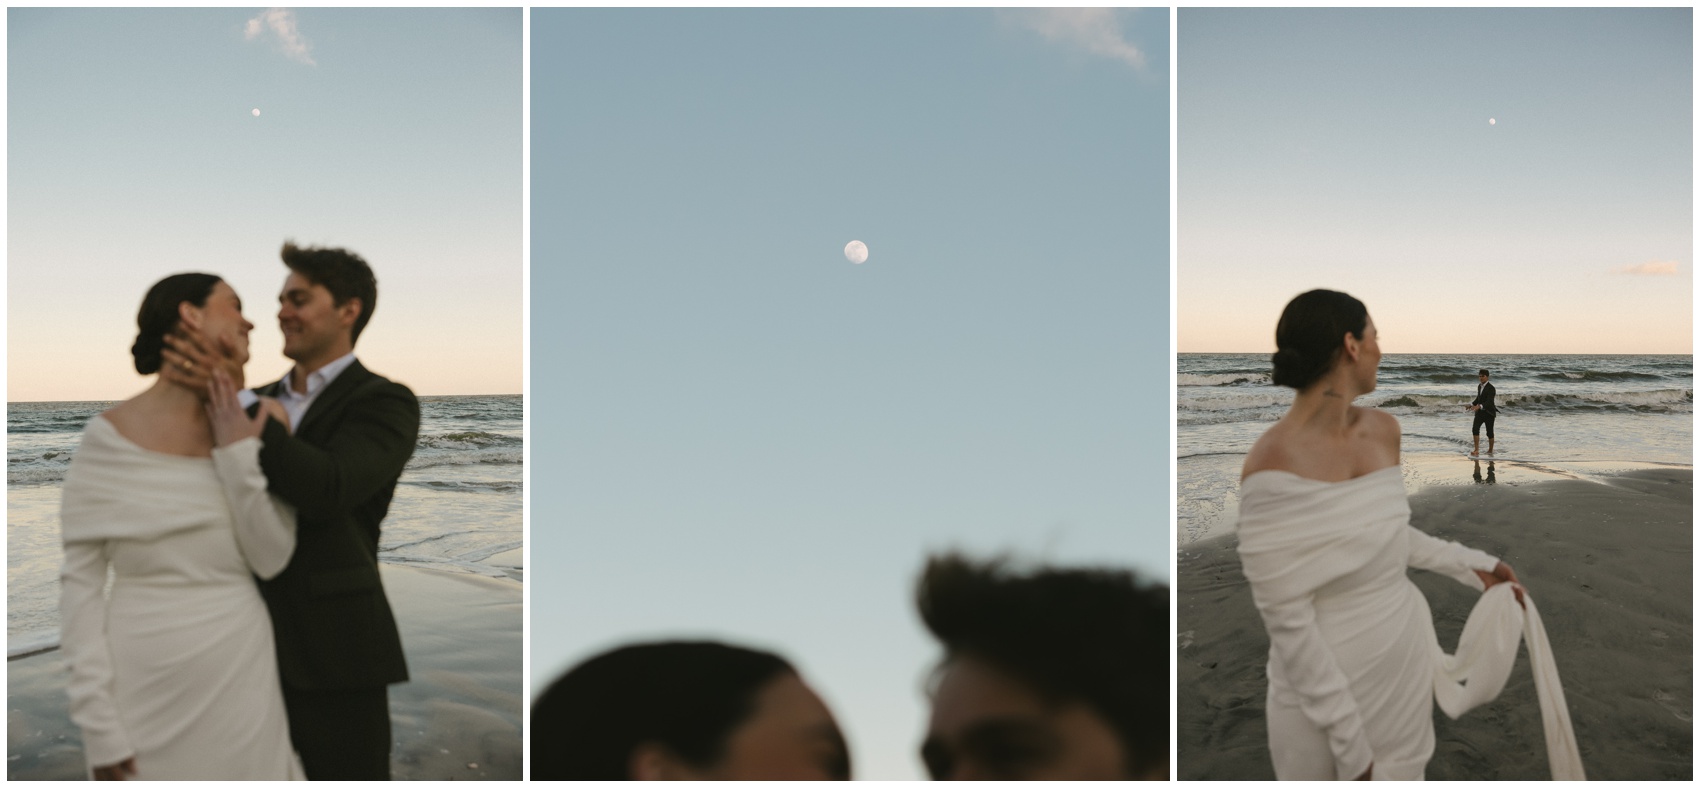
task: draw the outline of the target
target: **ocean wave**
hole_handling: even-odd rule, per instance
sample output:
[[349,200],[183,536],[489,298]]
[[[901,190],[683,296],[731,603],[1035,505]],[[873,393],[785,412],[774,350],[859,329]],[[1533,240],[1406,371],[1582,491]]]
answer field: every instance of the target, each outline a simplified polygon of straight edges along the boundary
[[1182,386],[1226,386],[1246,384],[1264,385],[1271,383],[1268,375],[1264,373],[1233,373],[1209,374],[1179,373],[1177,377],[1177,385]]
[[1507,397],[1504,401],[1504,407],[1524,409],[1585,409],[1590,410],[1613,409],[1624,409],[1659,412],[1692,412],[1693,389],[1661,389],[1646,391],[1595,392],[1575,394],[1535,394]]
[[39,465],[16,467],[7,467],[7,484],[12,485],[35,485],[62,482],[68,469],[68,464],[59,466]]
[[1407,380],[1424,381],[1438,383],[1468,383],[1473,384],[1479,381],[1475,374],[1467,374],[1454,372],[1450,373],[1437,373],[1404,376],[1400,375],[1385,375],[1390,379],[1403,378]]
[[1381,368],[1382,373],[1443,373],[1456,374],[1463,370],[1471,369],[1467,365],[1459,364],[1436,365],[1432,364],[1402,364],[1398,363],[1384,356]]
[[8,660],[53,650],[59,647],[60,641],[60,634],[58,630],[30,633],[7,637],[7,656]]
[[1606,381],[1643,380],[1657,380],[1665,378],[1660,375],[1626,371],[1617,372],[1589,370],[1585,369],[1577,372],[1565,371],[1540,373],[1533,376],[1539,379],[1565,381]]
[[1265,388],[1214,392],[1201,395],[1184,397],[1178,404],[1180,411],[1209,411],[1232,410],[1278,406],[1286,406],[1292,402],[1293,394],[1289,389]]
[[425,481],[413,481],[404,479],[399,483],[439,490],[445,490],[475,492],[495,492],[502,493],[518,491],[522,489],[522,482],[488,482],[431,480]]
[[523,438],[473,430],[419,436],[417,449],[447,449],[460,450],[496,446],[521,445]]
[[402,566],[411,566],[444,570],[455,570],[465,573],[500,579],[517,579],[514,574],[501,567],[483,564],[475,560],[467,560],[436,556],[401,555],[388,553],[379,553],[379,560],[383,563]]
[[1398,397],[1374,403],[1374,407],[1383,408],[1415,408],[1435,410],[1446,409],[1457,409],[1472,402],[1474,396],[1438,395],[1407,394]]
[[406,466],[409,469],[417,469],[448,466],[484,464],[521,464],[523,460],[523,451],[517,447],[488,447],[476,449],[440,449],[416,453]]
[[1246,450],[1238,450],[1236,451],[1206,451],[1187,454],[1181,454],[1177,455],[1177,460],[1183,460],[1191,458],[1198,458],[1214,456],[1245,456]]
[[88,421],[99,413],[83,413],[79,414],[34,415],[11,414],[6,431],[10,434],[44,434],[81,432],[86,426]]
[[[1661,389],[1645,391],[1585,392],[1519,395],[1502,398],[1499,402],[1500,411],[1523,412],[1602,411],[1618,410],[1657,413],[1692,413],[1693,395],[1692,389]],[[1375,407],[1429,413],[1459,411],[1473,400],[1473,396],[1407,394],[1375,403]]]
[[1237,423],[1244,422],[1273,422],[1280,418],[1283,411],[1277,408],[1192,412],[1183,411],[1177,414],[1177,425],[1184,426]]

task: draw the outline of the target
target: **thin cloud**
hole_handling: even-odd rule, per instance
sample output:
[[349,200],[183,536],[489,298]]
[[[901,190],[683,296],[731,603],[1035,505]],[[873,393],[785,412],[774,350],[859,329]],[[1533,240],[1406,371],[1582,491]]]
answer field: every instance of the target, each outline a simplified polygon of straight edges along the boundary
[[275,37],[280,48],[286,57],[307,65],[317,65],[310,54],[311,45],[300,32],[293,11],[282,8],[272,8],[263,12],[246,23],[244,30],[245,40],[253,41],[264,37],[268,32]]
[[1652,276],[1673,276],[1679,274],[1679,264],[1674,261],[1650,261],[1644,263],[1629,265],[1614,269],[1614,273],[1631,275]]
[[1047,9],[1009,9],[998,12],[1002,18],[1038,34],[1048,41],[1083,50],[1089,54],[1119,60],[1142,72],[1146,69],[1146,54],[1124,37],[1114,8],[1051,8]]

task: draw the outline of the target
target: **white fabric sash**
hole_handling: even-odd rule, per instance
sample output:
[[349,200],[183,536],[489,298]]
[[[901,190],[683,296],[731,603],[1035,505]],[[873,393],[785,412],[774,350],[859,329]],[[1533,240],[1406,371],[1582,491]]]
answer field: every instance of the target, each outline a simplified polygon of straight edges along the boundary
[[1551,775],[1554,780],[1586,780],[1556,663],[1532,595],[1525,593],[1526,611],[1517,603],[1511,583],[1500,583],[1485,591],[1468,617],[1455,654],[1442,653],[1436,662],[1435,701],[1449,717],[1456,719],[1464,713],[1497,697],[1505,685],[1515,662],[1520,640],[1527,645],[1540,708]]

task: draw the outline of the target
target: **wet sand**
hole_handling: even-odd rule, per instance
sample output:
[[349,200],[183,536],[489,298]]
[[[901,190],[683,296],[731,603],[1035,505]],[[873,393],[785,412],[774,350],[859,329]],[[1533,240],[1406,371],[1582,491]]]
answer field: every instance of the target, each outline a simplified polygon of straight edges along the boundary
[[[1590,779],[1691,779],[1692,767],[1692,469],[1649,469],[1571,479],[1522,472],[1502,462],[1493,484],[1427,486],[1410,496],[1414,527],[1489,552],[1511,565],[1538,602],[1563,683],[1585,769]],[[1233,535],[1189,545],[1178,560],[1177,775],[1179,779],[1273,779],[1264,714],[1268,639],[1239,567]],[[1425,775],[1429,780],[1549,779],[1540,716],[1526,655],[1522,655],[1501,697],[1454,720],[1435,710],[1436,750]],[[1448,578],[1417,570],[1410,574],[1429,601],[1442,647],[1453,647],[1478,594]]]
[[[522,634],[521,585],[510,580],[388,564],[381,566],[385,586],[400,625],[412,681],[389,688],[393,735],[392,774],[398,780],[519,780],[522,775]],[[81,779],[85,772],[79,732],[69,719],[65,688],[67,675],[57,649],[8,661],[8,780]]]

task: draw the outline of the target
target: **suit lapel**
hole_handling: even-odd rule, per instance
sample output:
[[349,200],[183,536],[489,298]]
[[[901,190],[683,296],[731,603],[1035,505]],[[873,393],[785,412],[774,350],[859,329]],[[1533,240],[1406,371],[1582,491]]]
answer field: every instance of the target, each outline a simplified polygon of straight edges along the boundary
[[288,380],[286,372],[286,377],[272,383],[254,389],[255,393],[262,396],[277,398]]
[[320,416],[333,408],[359,386],[370,374],[359,361],[355,360],[321,391],[303,416],[295,431],[299,435]]

